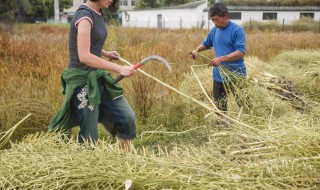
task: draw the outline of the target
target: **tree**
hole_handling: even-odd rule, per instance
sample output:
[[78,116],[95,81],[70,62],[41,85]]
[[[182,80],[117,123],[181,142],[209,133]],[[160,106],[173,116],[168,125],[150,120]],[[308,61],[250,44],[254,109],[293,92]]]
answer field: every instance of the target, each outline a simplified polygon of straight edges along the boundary
[[170,6],[183,4],[191,2],[191,0],[164,0],[163,3],[164,1],[164,6]]
[[159,3],[158,5],[157,0],[138,0],[137,3],[136,8],[152,8],[159,7]]
[[13,22],[16,18],[16,17],[20,18],[27,14],[29,14],[32,12],[30,2],[29,4],[29,0],[4,0],[4,1],[0,6],[0,19],[5,22]]
[[[44,21],[47,21],[47,19],[53,16],[54,12],[54,0],[2,0],[5,1],[1,3],[0,8],[0,18],[2,21],[19,22],[34,22],[36,19],[40,19]],[[73,1],[71,0],[59,0],[60,7],[59,7],[61,12],[64,8],[68,8],[72,5]]]
[[[29,0],[31,5],[32,5],[32,14],[28,15],[30,17],[34,19],[42,19],[45,21],[46,21],[54,15],[54,0]],[[60,13],[64,8],[68,8],[72,6],[73,2],[73,0],[59,0],[59,9]]]

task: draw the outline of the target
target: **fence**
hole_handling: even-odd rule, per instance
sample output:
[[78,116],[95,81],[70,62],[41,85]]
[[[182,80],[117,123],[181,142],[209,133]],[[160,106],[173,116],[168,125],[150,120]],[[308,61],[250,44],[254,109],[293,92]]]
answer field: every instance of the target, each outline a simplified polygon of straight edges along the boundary
[[254,30],[252,29],[260,30],[264,30],[285,31],[307,31],[320,32],[320,17],[318,22],[312,19],[306,18],[299,19],[294,21],[288,21],[282,18],[282,22],[276,21],[278,20],[266,21],[256,21],[250,18],[250,20],[244,23],[243,22],[243,27],[248,30]]
[[205,24],[205,20],[200,21],[184,19],[180,17],[178,18],[162,18],[161,22],[153,19],[153,20],[149,18],[145,19],[133,19],[129,21],[124,21],[123,26],[130,27],[136,27],[153,28],[172,29],[192,28],[204,28]]

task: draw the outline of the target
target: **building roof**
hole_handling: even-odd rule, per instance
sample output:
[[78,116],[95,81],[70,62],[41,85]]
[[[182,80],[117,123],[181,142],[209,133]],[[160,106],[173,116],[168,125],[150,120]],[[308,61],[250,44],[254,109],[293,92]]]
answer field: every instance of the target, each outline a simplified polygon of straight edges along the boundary
[[[320,6],[227,6],[230,12],[231,11],[320,11]],[[203,11],[207,12],[209,8],[207,8]]]
[[200,0],[202,1],[197,1],[184,4],[174,6],[164,7],[151,8],[145,9],[138,9],[132,11],[135,11],[151,10],[158,10],[173,9],[191,9],[196,8],[204,3],[206,3],[206,0]]

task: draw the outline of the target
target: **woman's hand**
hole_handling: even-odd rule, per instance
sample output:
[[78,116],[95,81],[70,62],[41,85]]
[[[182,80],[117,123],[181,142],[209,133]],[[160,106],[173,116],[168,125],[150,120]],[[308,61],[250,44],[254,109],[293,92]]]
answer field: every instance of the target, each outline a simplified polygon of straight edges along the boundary
[[133,66],[121,66],[120,71],[119,69],[119,74],[123,76],[128,77],[134,74],[135,73],[135,69],[134,71]]
[[120,54],[116,51],[110,51],[106,53],[106,57],[111,58],[109,59],[119,60],[120,56]]

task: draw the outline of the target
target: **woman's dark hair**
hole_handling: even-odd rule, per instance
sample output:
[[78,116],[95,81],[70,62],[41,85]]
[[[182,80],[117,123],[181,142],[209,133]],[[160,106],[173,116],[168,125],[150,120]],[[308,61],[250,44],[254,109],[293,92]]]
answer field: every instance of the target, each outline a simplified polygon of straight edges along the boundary
[[209,16],[210,17],[214,16],[218,16],[222,17],[225,16],[226,13],[228,13],[228,10],[226,6],[222,3],[214,3],[210,8],[208,12]]
[[[113,1],[109,8],[116,8],[116,4],[118,0],[113,0]],[[93,2],[97,2],[100,0],[89,0],[89,1]]]

